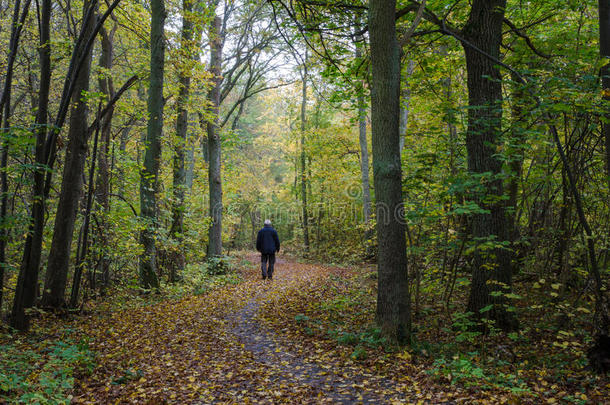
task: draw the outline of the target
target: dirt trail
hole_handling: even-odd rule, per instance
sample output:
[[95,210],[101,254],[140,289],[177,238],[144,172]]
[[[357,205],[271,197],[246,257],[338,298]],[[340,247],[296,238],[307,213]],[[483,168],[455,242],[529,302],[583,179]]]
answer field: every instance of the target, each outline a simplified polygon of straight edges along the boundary
[[293,383],[310,387],[317,401],[323,402],[347,404],[358,403],[381,403],[391,401],[391,396],[387,393],[393,391],[398,384],[388,379],[380,378],[366,373],[356,367],[343,365],[322,366],[287,350],[281,343],[281,339],[272,331],[263,327],[255,318],[262,304],[275,289],[285,288],[289,284],[301,284],[309,282],[306,276],[307,265],[299,265],[300,271],[295,271],[295,263],[291,261],[279,260],[275,278],[272,282],[266,281],[263,289],[252,289],[257,291],[242,309],[230,315],[232,331],[243,345],[244,349],[251,352],[255,361],[273,370],[271,380],[274,384]]

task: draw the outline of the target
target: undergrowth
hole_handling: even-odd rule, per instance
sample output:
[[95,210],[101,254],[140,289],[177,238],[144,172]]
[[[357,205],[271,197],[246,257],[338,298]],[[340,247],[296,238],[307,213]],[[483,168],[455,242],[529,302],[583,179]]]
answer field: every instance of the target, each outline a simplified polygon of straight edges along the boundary
[[23,340],[19,338],[13,340],[13,336],[3,335],[0,340],[7,343],[0,345],[0,400],[9,403],[69,404],[71,400],[69,393],[74,385],[75,375],[82,373],[91,373],[95,365],[94,355],[89,348],[88,341],[84,339],[77,342],[70,338],[56,341],[50,340],[37,341],[34,337]]

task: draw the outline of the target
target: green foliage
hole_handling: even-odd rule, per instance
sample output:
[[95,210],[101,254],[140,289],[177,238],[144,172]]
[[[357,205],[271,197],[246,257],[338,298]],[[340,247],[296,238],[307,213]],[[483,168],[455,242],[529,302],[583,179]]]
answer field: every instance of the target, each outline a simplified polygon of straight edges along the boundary
[[190,294],[201,295],[218,288],[227,285],[236,284],[241,281],[241,276],[235,270],[232,259],[228,257],[211,258],[210,261],[199,264],[188,265],[181,274],[181,280],[177,283],[172,283],[164,284],[163,288],[173,297],[180,297]]
[[500,388],[507,389],[511,392],[517,394],[529,393],[531,392],[524,380],[513,374],[506,374],[502,372],[494,373],[493,368],[485,369],[476,363],[476,359],[478,355],[477,351],[456,355],[449,359],[442,357],[436,359],[428,373],[438,378],[443,378],[453,384],[462,384],[467,387],[475,387],[479,389]]
[[77,342],[69,339],[52,343],[41,352],[25,347],[17,342],[0,346],[0,399],[12,403],[25,403],[68,404],[72,400],[68,393],[73,387],[76,374],[91,373],[95,365],[93,353],[89,349],[88,342],[84,340]]
[[467,312],[463,313],[457,312],[452,315],[453,321],[452,325],[456,334],[455,333],[455,338],[456,342],[467,342],[471,344],[474,344],[476,340],[481,334],[481,332],[477,331],[478,323],[472,319],[473,313],[471,312]]
[[232,263],[232,259],[228,256],[217,256],[215,257],[210,257],[207,261],[204,266],[207,274],[212,276],[219,275],[225,275],[232,271],[233,271]]
[[350,358],[354,360],[359,361],[365,360],[368,356],[368,354],[365,348],[361,346],[356,346],[356,347],[350,356]]

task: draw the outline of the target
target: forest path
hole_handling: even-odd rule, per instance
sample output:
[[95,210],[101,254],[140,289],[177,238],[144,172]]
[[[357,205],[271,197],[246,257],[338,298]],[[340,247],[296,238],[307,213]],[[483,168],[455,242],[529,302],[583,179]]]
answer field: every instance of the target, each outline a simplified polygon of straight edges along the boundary
[[73,402],[120,403],[198,403],[409,403],[423,397],[408,376],[396,372],[394,380],[387,376],[388,370],[382,373],[350,359],[346,352],[332,353],[316,342],[308,343],[293,330],[300,327],[294,322],[273,328],[265,319],[264,307],[281,311],[284,304],[289,310],[290,300],[297,292],[325,282],[332,275],[341,276],[350,270],[302,263],[278,257],[273,281],[261,281],[257,255],[252,255],[242,283],[221,288],[206,294],[108,314],[104,318],[97,314],[88,318],[84,328],[89,331],[91,346],[98,355],[96,368],[92,374],[77,381]]

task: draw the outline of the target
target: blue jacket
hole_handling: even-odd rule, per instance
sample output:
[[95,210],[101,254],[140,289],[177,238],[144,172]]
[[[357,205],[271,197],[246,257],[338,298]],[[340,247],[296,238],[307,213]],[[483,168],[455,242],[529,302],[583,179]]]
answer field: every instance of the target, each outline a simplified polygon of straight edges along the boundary
[[275,229],[270,225],[265,225],[258,233],[257,237],[256,248],[258,251],[264,254],[274,254],[280,250],[280,244],[278,235]]

